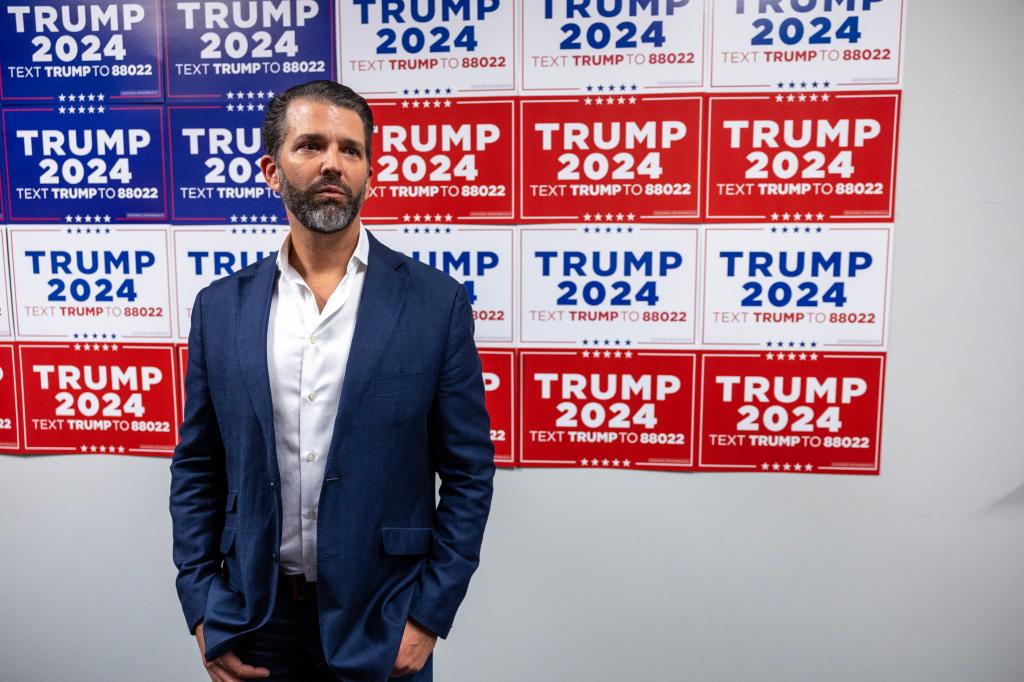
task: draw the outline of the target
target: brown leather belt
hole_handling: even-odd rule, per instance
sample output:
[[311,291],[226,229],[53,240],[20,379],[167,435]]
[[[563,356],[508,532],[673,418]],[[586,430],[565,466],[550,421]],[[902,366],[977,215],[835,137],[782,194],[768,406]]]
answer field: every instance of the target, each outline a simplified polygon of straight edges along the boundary
[[316,599],[316,581],[307,581],[302,574],[291,575],[283,573],[279,573],[279,595],[297,601],[311,601]]

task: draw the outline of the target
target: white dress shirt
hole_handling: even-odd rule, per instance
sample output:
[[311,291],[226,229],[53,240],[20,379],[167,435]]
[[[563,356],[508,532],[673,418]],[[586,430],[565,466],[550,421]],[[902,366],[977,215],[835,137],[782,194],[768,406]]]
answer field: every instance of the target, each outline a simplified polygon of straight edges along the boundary
[[316,553],[317,509],[336,415],[351,345],[368,260],[369,244],[365,231],[360,225],[358,241],[343,278],[320,312],[311,289],[289,262],[290,234],[285,239],[277,255],[278,277],[272,298],[267,339],[267,358],[272,398],[276,451],[281,483],[282,531],[279,553],[281,569],[288,574],[303,574],[307,580],[316,580]]

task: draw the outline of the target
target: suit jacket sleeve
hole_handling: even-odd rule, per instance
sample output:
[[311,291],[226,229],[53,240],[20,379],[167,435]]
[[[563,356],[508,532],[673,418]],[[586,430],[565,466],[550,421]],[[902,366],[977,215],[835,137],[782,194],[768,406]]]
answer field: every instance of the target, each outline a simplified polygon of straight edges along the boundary
[[472,312],[465,289],[459,285],[451,308],[446,349],[428,425],[431,458],[441,481],[439,501],[434,518],[432,547],[425,563],[410,611],[410,618],[442,637],[446,637],[467,590],[470,578],[479,563],[479,554],[492,494],[492,483],[495,470],[488,415],[485,408],[481,364],[473,338]]
[[189,631],[194,633],[205,612],[207,596],[211,582],[219,577],[221,558],[219,551],[219,533],[223,530],[226,498],[226,475],[224,461],[224,448],[208,386],[203,337],[203,290],[197,296],[192,312],[188,348],[188,364],[185,382],[185,405],[183,422],[179,430],[179,443],[175,449],[171,466],[170,508],[173,531],[173,559],[178,571],[176,586]]

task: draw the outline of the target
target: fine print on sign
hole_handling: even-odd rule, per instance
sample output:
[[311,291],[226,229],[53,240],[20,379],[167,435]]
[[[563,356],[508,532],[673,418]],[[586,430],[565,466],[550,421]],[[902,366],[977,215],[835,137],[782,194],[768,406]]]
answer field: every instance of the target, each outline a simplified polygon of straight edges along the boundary
[[640,351],[627,349],[520,351],[520,412],[521,464],[536,466],[576,466],[596,468],[638,468],[680,470],[693,468],[694,403],[696,384],[696,354],[673,351]]
[[42,3],[37,0],[3,2],[0,24],[0,97],[6,103],[94,103],[99,94],[108,102],[161,102],[163,97],[161,4],[156,0],[117,0],[109,2]]
[[258,90],[259,100],[303,81],[317,79],[335,79],[333,4],[332,0],[282,0],[278,2],[235,2],[180,0],[165,0],[164,5],[168,35],[173,38],[167,42],[168,101],[230,102],[253,97],[253,90]]
[[270,224],[286,222],[280,196],[267,185],[258,162],[264,151],[261,129],[266,105],[262,100],[237,103],[194,105],[172,105],[167,107],[169,136],[172,222],[183,224],[206,224],[227,223],[241,225],[256,223]]
[[77,343],[71,344],[18,344],[18,360],[22,391],[19,397],[24,431],[24,450],[32,453],[169,455],[174,449],[179,418],[173,345],[129,345],[117,343]]
[[169,235],[166,227],[131,226],[85,227],[18,226],[10,228],[12,278],[18,337],[28,339],[138,339],[169,338],[172,333],[172,307],[170,297]]
[[167,216],[164,168],[164,134],[162,112],[160,106],[129,106],[111,105],[101,96],[95,97],[95,103],[38,107],[10,107],[3,110],[3,141],[8,170],[6,189],[11,222],[64,222],[78,225],[115,224],[126,222],[164,222]]
[[495,227],[434,225],[419,227],[375,227],[370,231],[388,246],[453,277],[464,286],[473,309],[476,342],[509,342],[513,341],[513,300],[515,267],[513,261],[514,229]]
[[887,92],[866,92],[711,95],[707,98],[708,113],[705,218],[711,222],[892,221],[893,215],[900,92]]
[[456,2],[378,2],[374,0],[342,0],[339,4],[340,25],[339,61],[343,82],[367,97],[406,95],[456,95],[478,93],[513,92],[516,42],[514,27],[515,0],[464,0]]
[[521,160],[522,185],[520,218],[525,221],[561,222],[572,221],[697,221],[701,191],[700,165],[702,140],[703,98],[698,95],[649,95],[621,94],[574,97],[528,98],[520,100]]
[[378,222],[435,224],[464,220],[470,222],[512,222],[516,190],[514,169],[516,145],[514,120],[515,108],[513,99],[468,99],[429,98],[425,99],[387,100],[373,102],[375,133],[373,140],[373,174],[362,216],[368,223]]
[[710,470],[742,470],[764,472],[878,474],[882,399],[885,355],[881,354],[845,354],[802,349],[759,353],[704,353],[701,365],[702,378],[699,468]]
[[615,94],[699,88],[703,82],[705,0],[624,0],[613,2],[602,0],[525,0],[522,10],[520,91],[524,93],[585,92],[589,94]]
[[521,228],[520,279],[521,285],[520,340],[524,343],[555,344],[559,343],[628,346],[693,344],[696,309],[697,228],[682,226],[560,226]]
[[712,88],[808,89],[853,86],[899,86],[901,77],[903,25],[905,6],[903,0],[732,0],[712,2],[712,26],[709,56]]
[[730,346],[787,347],[790,342],[820,349],[846,346],[881,347],[885,342],[892,227],[887,225],[813,225],[709,227],[705,230],[702,343],[711,346]]
[[288,231],[287,226],[271,225],[241,225],[228,227],[183,227],[177,226],[173,228],[173,242],[177,320],[177,338],[188,339],[193,305],[199,291],[212,282],[232,274],[267,257],[275,257]]

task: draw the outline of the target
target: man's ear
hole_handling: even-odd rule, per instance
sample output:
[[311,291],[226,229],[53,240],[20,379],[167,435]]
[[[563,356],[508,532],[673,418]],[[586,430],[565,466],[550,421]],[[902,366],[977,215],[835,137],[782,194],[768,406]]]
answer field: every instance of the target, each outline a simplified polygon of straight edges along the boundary
[[273,158],[268,155],[264,155],[259,159],[258,163],[267,185],[276,192],[279,192],[279,187],[278,168]]

